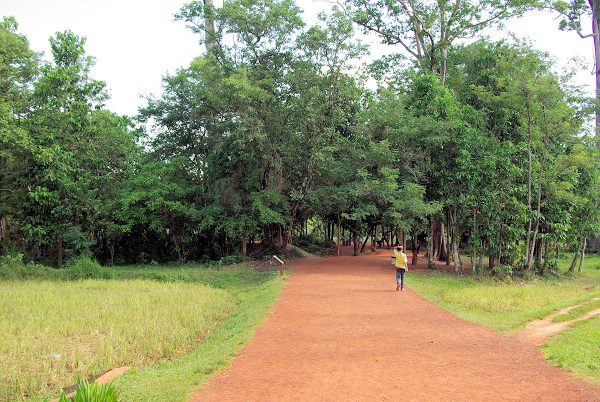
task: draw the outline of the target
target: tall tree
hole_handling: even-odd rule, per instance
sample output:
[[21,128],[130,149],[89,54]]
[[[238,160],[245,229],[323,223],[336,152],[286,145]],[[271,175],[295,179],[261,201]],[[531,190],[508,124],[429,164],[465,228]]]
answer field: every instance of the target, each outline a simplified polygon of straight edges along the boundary
[[100,107],[106,98],[104,83],[88,77],[94,59],[85,54],[84,45],[86,40],[66,30],[50,39],[51,48],[54,62],[42,67],[40,79],[34,85],[33,99],[34,105],[27,126],[34,139],[34,148],[29,157],[29,171],[27,179],[29,188],[28,197],[24,206],[25,213],[22,222],[27,237],[37,245],[49,246],[50,241],[56,245],[56,264],[60,267],[63,261],[65,233],[82,233],[81,224],[88,214],[80,205],[87,194],[89,179],[85,166],[89,132],[91,128],[91,116],[94,109]]
[[[600,1],[596,0],[554,0],[548,4],[542,3],[541,8],[550,8],[559,13],[562,17],[559,26],[561,30],[574,31],[583,39],[592,38],[594,51],[594,71],[596,88],[595,91],[596,102],[595,109],[595,141],[596,147],[600,149],[600,46]],[[590,26],[589,29],[584,28],[581,18],[587,18]]]
[[0,23],[0,252],[10,241],[10,229],[16,226],[14,220],[19,214],[20,207],[27,192],[27,184],[19,178],[26,174],[27,168],[24,157],[32,150],[33,140],[24,126],[24,118],[29,110],[31,98],[30,90],[39,68],[39,57],[29,48],[29,44],[26,38],[17,32],[18,24],[14,18],[4,18]]
[[418,0],[401,0],[397,1],[379,0],[347,0],[343,2],[352,18],[366,32],[375,33],[385,45],[400,45],[401,49],[413,58],[419,67],[439,74],[441,83],[444,84],[447,70],[448,51],[455,42],[473,37],[484,29],[500,23],[508,18],[521,14],[532,2],[525,0]]

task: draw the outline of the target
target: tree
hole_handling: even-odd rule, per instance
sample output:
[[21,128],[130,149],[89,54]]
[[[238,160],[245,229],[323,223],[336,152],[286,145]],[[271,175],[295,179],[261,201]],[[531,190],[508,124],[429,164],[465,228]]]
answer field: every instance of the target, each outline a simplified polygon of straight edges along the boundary
[[[597,0],[554,0],[547,4],[542,4],[541,8],[549,8],[559,13],[562,18],[560,22],[559,29],[567,31],[574,31],[583,39],[592,38],[594,47],[594,73],[596,81],[596,85],[595,96],[596,100],[595,111],[595,141],[596,147],[600,149],[600,81],[600,2]],[[586,30],[582,25],[582,18],[589,18],[591,23],[591,32]]]
[[446,77],[448,52],[454,43],[463,39],[471,38],[486,28],[500,23],[508,18],[522,14],[531,3],[525,0],[482,0],[478,1],[464,0],[451,1],[447,0],[432,1],[424,0],[403,0],[391,2],[386,0],[346,0],[344,3],[353,21],[362,27],[364,31],[376,34],[385,45],[401,45],[402,50],[412,57],[420,68],[439,74],[440,80],[443,86]]
[[25,156],[32,151],[33,140],[24,126],[23,118],[29,110],[31,85],[38,73],[39,61],[38,55],[32,51],[26,38],[17,32],[18,24],[14,18],[4,18],[0,24],[0,244],[4,246],[9,244],[13,240],[15,227],[19,225],[15,220],[19,214],[19,208],[27,192],[25,183],[18,179],[28,171],[25,162]]

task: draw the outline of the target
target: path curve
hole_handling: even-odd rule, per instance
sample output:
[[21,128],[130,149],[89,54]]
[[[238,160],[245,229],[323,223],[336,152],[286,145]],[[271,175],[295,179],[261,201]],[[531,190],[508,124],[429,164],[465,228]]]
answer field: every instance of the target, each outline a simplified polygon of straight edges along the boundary
[[[520,331],[514,334],[523,341],[540,346],[546,342],[550,337],[568,328],[577,322],[586,320],[600,315],[600,308],[588,312],[571,320],[559,322],[554,322],[553,319],[559,315],[566,314],[581,305],[577,305],[573,306],[570,306],[553,313],[542,319],[533,321]],[[599,300],[600,298],[595,298],[591,300]]]
[[514,401],[600,401],[600,388],[583,382],[545,360],[537,348],[516,338],[464,321],[432,304],[410,290],[410,272],[407,277],[408,287],[404,292],[395,292],[394,272],[389,263],[389,252],[384,250],[380,253],[355,257],[338,257],[292,263],[293,272],[272,312],[230,366],[197,392],[192,401]]

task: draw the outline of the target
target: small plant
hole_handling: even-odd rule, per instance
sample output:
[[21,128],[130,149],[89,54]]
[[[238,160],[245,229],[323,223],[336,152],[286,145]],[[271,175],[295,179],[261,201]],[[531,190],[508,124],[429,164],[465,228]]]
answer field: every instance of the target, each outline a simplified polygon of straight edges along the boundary
[[67,264],[65,272],[67,278],[72,280],[83,279],[111,279],[110,271],[103,270],[99,263],[92,259],[86,256],[82,256],[72,260]]
[[86,380],[77,380],[77,389],[76,393],[73,397],[69,397],[63,392],[60,397],[59,402],[117,402],[120,400],[116,388],[110,383],[105,384],[91,383],[91,384]]
[[5,255],[0,257],[0,268],[13,269],[17,268],[21,268],[23,265],[23,261],[24,255],[21,253],[18,253],[10,255],[12,254]]
[[513,274],[513,267],[509,265],[500,265],[492,268],[492,272],[496,275],[500,277],[511,277]]
[[223,257],[218,261],[218,265],[221,266],[236,264],[242,262],[243,262],[244,258],[240,255],[229,255]]

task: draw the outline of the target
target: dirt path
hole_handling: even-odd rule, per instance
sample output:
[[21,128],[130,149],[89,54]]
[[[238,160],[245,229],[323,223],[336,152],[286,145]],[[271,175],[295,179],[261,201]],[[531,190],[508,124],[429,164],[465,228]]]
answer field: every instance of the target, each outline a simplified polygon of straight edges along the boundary
[[291,264],[295,272],[287,279],[287,285],[270,315],[228,368],[196,393],[192,401],[502,401],[600,401],[600,388],[582,382],[544,360],[535,346],[460,319],[428,302],[410,290],[410,272],[407,277],[408,290],[395,292],[394,273],[389,264],[389,250],[380,254],[315,260]]
[[[582,321],[600,315],[600,309],[596,309],[588,312],[572,320],[560,322],[553,322],[553,319],[558,316],[569,312],[575,308],[579,307],[579,305],[568,307],[551,314],[543,319],[533,321],[515,335],[519,338],[526,342],[532,343],[539,346],[543,344],[550,337],[566,329],[576,322]],[[593,300],[598,300],[598,298],[594,298]]]

